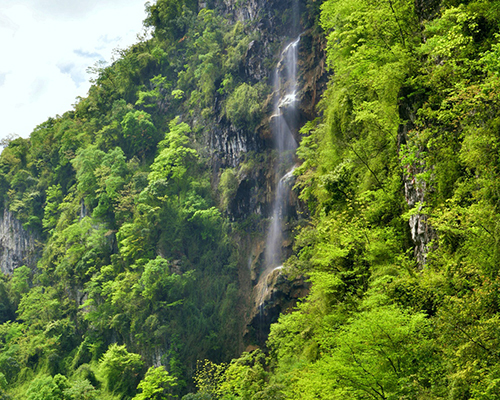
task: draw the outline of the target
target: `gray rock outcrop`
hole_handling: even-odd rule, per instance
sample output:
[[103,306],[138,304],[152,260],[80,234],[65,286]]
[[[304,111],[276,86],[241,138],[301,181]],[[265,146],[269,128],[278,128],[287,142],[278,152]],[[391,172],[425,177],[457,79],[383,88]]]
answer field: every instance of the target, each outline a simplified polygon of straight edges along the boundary
[[0,218],[0,269],[5,274],[12,274],[15,268],[25,265],[34,268],[38,257],[37,247],[37,236],[24,229],[21,222],[15,218],[14,214],[5,208]]
[[416,143],[409,132],[416,128],[417,111],[421,103],[422,99],[417,96],[411,100],[405,100],[400,105],[399,112],[401,119],[406,122],[400,125],[398,132],[398,148],[401,150],[405,146],[409,157],[412,151],[411,158],[413,162],[402,165],[403,172],[402,176],[404,187],[404,195],[409,208],[414,210],[409,219],[409,224],[411,237],[414,244],[414,257],[417,263],[419,269],[424,268],[427,262],[427,256],[432,242],[436,237],[436,233],[429,223],[428,218],[423,209],[428,196],[431,189],[425,180],[421,178],[422,174],[426,171],[426,166],[422,155],[424,150]]

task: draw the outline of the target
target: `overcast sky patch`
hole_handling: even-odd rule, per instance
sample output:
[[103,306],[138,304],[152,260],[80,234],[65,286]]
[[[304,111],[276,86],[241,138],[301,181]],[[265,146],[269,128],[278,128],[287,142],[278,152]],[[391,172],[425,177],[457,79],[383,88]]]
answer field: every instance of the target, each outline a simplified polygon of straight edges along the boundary
[[67,63],[65,64],[58,64],[57,66],[61,73],[68,75],[78,88],[79,87],[88,81],[88,77],[85,71],[84,71],[78,66],[73,63]]
[[15,32],[19,27],[15,22],[6,15],[4,13],[0,12],[0,29],[10,30],[13,35]]
[[71,109],[78,96],[86,97],[90,84],[86,69],[100,60],[111,62],[113,55],[113,50],[117,48],[126,48],[137,42],[137,35],[143,31],[142,22],[145,17],[144,8],[145,0],[92,0],[80,1],[58,0],[0,0],[0,114],[0,138],[14,133],[26,138],[35,127],[42,123],[50,117],[63,114]]
[[76,55],[86,58],[94,59],[99,58],[97,59],[102,59],[103,57],[100,53],[96,52],[91,52],[85,51],[81,49],[78,49],[73,51]]
[[74,20],[81,20],[87,18],[89,14],[95,12],[95,8],[113,6],[117,8],[129,5],[133,1],[107,0],[22,0],[2,0],[2,7],[8,7],[14,5],[22,5],[34,11],[38,18],[48,17],[52,19],[70,18]]

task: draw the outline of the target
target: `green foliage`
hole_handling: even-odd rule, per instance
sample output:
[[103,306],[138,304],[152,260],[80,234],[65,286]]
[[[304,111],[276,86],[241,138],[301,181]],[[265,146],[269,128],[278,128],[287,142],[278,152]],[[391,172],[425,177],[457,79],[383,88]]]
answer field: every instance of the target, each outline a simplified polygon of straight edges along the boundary
[[[243,353],[241,357],[232,361],[224,372],[225,380],[221,385],[220,390],[224,398],[239,398],[244,399],[259,398],[267,382],[268,374],[264,368],[266,363],[265,356],[261,351],[256,350],[254,353]],[[262,398],[266,398],[264,395]]]
[[55,228],[57,224],[58,214],[58,205],[63,201],[62,190],[60,184],[51,186],[47,189],[46,196],[46,203],[44,211],[44,216],[42,221],[42,225],[44,229],[50,232]]
[[[0,396],[25,399],[172,398],[191,390],[190,373],[197,359],[211,359],[200,364],[195,379],[199,392],[183,399],[347,399],[496,399],[499,391],[499,230],[500,181],[499,176],[499,9],[494,1],[442,1],[422,11],[420,1],[341,0],[307,1],[302,21],[318,18],[327,38],[326,55],[332,74],[319,108],[321,116],[302,127],[296,174],[300,199],[308,206],[310,219],[297,228],[293,252],[284,269],[292,276],[306,276],[311,286],[309,295],[271,328],[267,356],[259,350],[224,364],[242,348],[246,273],[240,267],[242,242],[233,243],[225,212],[245,176],[268,176],[269,154],[246,154],[239,166],[221,171],[218,192],[212,188],[216,155],[204,149],[218,123],[229,124],[248,135],[265,125],[267,82],[250,82],[243,72],[252,51],[260,45],[259,15],[243,24],[223,15],[211,0],[199,13],[197,0],[160,0],[147,6],[146,26],[153,29],[151,37],[119,52],[112,65],[97,64],[89,70],[95,75],[87,98],[79,98],[74,110],[37,126],[29,139],[10,139],[0,158],[0,202],[30,230],[38,232],[45,246],[35,271],[22,266],[0,281]],[[426,223],[412,228],[431,235],[425,265],[412,255],[415,247],[408,221],[425,214]],[[143,374],[152,361],[163,364]],[[283,12],[278,19],[289,22],[290,12]],[[423,195],[414,204],[411,191]],[[265,203],[266,192],[255,194]]]
[[10,397],[6,395],[5,391],[7,387],[7,381],[4,374],[2,373],[0,373],[0,396],[2,396],[1,398],[6,400]]
[[63,394],[65,397],[71,400],[97,400],[97,395],[96,391],[94,387],[88,380],[84,379],[85,380],[77,380],[72,383],[71,387],[64,389]]
[[261,121],[262,117],[264,99],[266,92],[266,87],[261,83],[251,86],[246,83],[243,83],[235,88],[226,100],[225,109],[225,114],[230,121],[238,128],[244,128],[250,130],[255,129],[256,125]]
[[154,183],[160,181],[164,181],[168,184],[174,185],[173,192],[179,194],[186,189],[187,183],[185,177],[189,167],[192,166],[198,155],[195,150],[187,146],[189,139],[187,135],[191,131],[188,125],[177,118],[168,123],[170,131],[165,135],[165,139],[159,145],[160,149],[159,153],[151,167],[151,172],[148,178],[150,182]]
[[[425,391],[425,372],[422,374],[429,362],[429,356],[432,352],[431,342],[425,337],[425,320],[423,315],[407,316],[395,307],[381,307],[360,313],[341,330],[333,334],[332,349],[317,362],[308,364],[301,372],[290,373],[295,381],[289,396],[293,397],[302,394],[303,398],[329,397],[333,399],[349,397],[358,399],[367,398],[400,398],[406,396],[412,397]],[[331,381],[332,385],[321,385],[324,380]],[[420,376],[423,382],[414,379],[415,376]],[[420,360],[425,360],[425,365],[420,364]]]
[[229,204],[234,198],[236,194],[239,184],[237,176],[233,168],[228,168],[223,171],[221,175],[218,188],[220,192],[220,196],[221,202],[220,207],[224,210],[228,209]]
[[83,148],[78,151],[75,158],[71,161],[76,171],[76,178],[78,182],[77,188],[80,193],[85,196],[88,196],[88,205],[92,206],[95,199],[95,194],[97,187],[97,179],[95,173],[95,171],[104,156],[104,152],[94,147],[89,147],[87,148]]
[[268,367],[265,355],[262,351],[258,350],[251,353],[244,352],[238,359],[233,359],[230,364],[215,364],[207,360],[198,363],[197,370],[195,377],[195,382],[198,389],[198,393],[184,396],[182,400],[193,399],[274,399],[276,400],[283,399],[282,386],[274,384],[269,385],[268,379],[270,375],[267,370]]
[[[142,106],[145,108],[151,108],[156,107],[163,108],[163,99],[166,95],[171,85],[167,80],[167,78],[159,75],[151,79],[150,84],[152,89],[148,91],[139,91],[138,94],[139,99],[137,101],[135,105],[138,106]],[[162,50],[158,48],[158,50],[162,55],[165,54]],[[176,96],[172,94],[175,99]]]
[[20,348],[18,342],[22,335],[22,325],[18,323],[13,323],[9,321],[0,326],[1,349],[0,358],[0,371],[5,379],[9,382],[14,379],[19,371],[21,366],[19,354],[20,352]]
[[224,373],[227,366],[224,364],[216,364],[207,359],[202,361],[198,361],[196,374],[194,378],[195,383],[200,393],[204,394],[212,398],[221,394],[221,387],[225,379]]
[[179,298],[184,289],[184,286],[189,282],[192,270],[183,275],[170,274],[170,266],[168,261],[158,256],[155,260],[150,260],[144,267],[144,271],[139,281],[142,288],[142,296],[152,302],[154,302],[154,307],[171,307],[182,302]]
[[28,400],[63,400],[63,395],[62,391],[65,387],[65,382],[57,380],[51,376],[43,376],[34,380],[30,385],[26,394]]
[[120,346],[113,343],[108,349],[101,359],[99,364],[99,368],[102,374],[107,390],[112,393],[120,395],[123,398],[132,398],[138,383],[140,374],[144,364],[139,354],[129,353],[124,345]]
[[143,158],[153,149],[156,142],[156,128],[153,123],[149,114],[144,111],[131,111],[126,114],[121,122],[125,142],[124,149],[126,155],[130,158],[135,155]]
[[14,290],[10,290],[9,283],[5,277],[0,277],[0,324],[15,319],[14,312],[21,295],[20,293],[16,293]]
[[166,400],[177,396],[168,395],[171,388],[177,385],[175,377],[170,376],[166,370],[162,367],[150,367],[147,372],[143,380],[139,384],[137,388],[143,390],[139,394],[135,396],[133,400]]
[[17,307],[23,295],[29,292],[32,272],[31,269],[26,266],[22,266],[15,269],[10,280],[9,284],[10,288],[9,292],[11,299],[12,303]]
[[190,13],[195,12],[197,7],[197,2],[192,0],[175,1],[173,0],[161,0],[152,5],[148,3],[146,9],[148,16],[145,21],[145,25],[154,27],[155,35],[167,39],[178,39],[182,37],[186,30],[186,19]]
[[[58,373],[66,375],[70,386],[61,389],[61,396],[70,399],[133,397],[142,372],[137,360],[118,351],[125,345],[150,363],[154,358],[166,367],[178,386],[171,385],[169,396],[183,394],[190,383],[191,367],[198,358],[227,359],[241,346],[242,310],[235,251],[223,211],[216,208],[216,196],[211,185],[210,155],[202,146],[209,134],[207,117],[228,100],[235,118],[257,125],[262,117],[260,102],[267,89],[263,83],[249,85],[241,72],[250,42],[259,36],[255,28],[258,22],[236,23],[214,10],[212,2],[198,13],[198,2],[161,0],[147,6],[146,27],[152,28],[151,36],[126,49],[117,50],[112,63],[99,62],[89,69],[92,85],[86,98],[78,98],[73,110],[38,125],[29,139],[15,138],[9,141],[0,158],[0,201],[31,231],[37,231],[42,255],[35,269],[20,268],[0,282],[0,309],[1,335],[0,371],[8,381],[7,391],[15,398],[26,398],[30,384],[43,381],[49,389]],[[243,110],[236,100],[253,100],[252,109]],[[126,360],[120,363],[120,356],[135,365],[129,372]],[[124,370],[127,378],[118,378]]]
[[[497,316],[496,287],[497,244],[493,241],[497,231],[496,162],[496,90],[494,30],[499,17],[477,2],[442,8],[440,16],[422,26],[424,39],[421,43],[411,2],[376,3],[328,1],[323,4],[322,24],[330,30],[328,56],[335,73],[322,105],[326,117],[304,127],[305,137],[297,153],[305,161],[299,168],[298,187],[315,217],[311,225],[302,229],[296,241],[297,254],[288,261],[291,270],[310,274],[312,286],[308,299],[294,313],[284,316],[272,329],[269,341],[276,363],[273,379],[286,383],[288,398],[489,398],[496,390],[496,355],[491,351],[496,333],[492,330]],[[438,237],[430,247],[429,263],[418,273],[408,255],[412,245],[404,225],[409,216],[401,197],[402,178],[425,192],[425,212]],[[408,132],[397,124],[400,116],[411,119]]]
[[[441,4],[441,11],[427,22],[410,1],[375,2],[331,0],[322,4],[321,22],[328,35],[328,60],[334,74],[320,106],[325,116],[305,126],[298,154],[304,163],[297,168],[299,196],[308,203],[313,219],[299,230],[295,243],[295,254],[286,262],[291,275],[308,274],[312,285],[310,294],[293,313],[281,316],[278,323],[272,326],[269,342],[272,357],[260,376],[234,362],[233,374],[228,374],[230,367],[205,367],[208,392],[214,398],[257,398],[266,391],[268,398],[381,398],[496,398],[497,382],[496,328],[497,324],[498,222],[498,124],[497,29],[500,18],[492,2],[468,2],[458,5]],[[415,270],[416,261],[411,256],[414,247],[407,223],[417,210],[428,215],[427,222],[437,236],[429,246],[428,262],[423,271]],[[425,193],[425,201],[409,211],[403,193],[403,185]],[[227,75],[222,92],[233,83]],[[234,176],[230,171],[223,179],[229,183]],[[221,187],[227,191],[231,186],[225,183]]]

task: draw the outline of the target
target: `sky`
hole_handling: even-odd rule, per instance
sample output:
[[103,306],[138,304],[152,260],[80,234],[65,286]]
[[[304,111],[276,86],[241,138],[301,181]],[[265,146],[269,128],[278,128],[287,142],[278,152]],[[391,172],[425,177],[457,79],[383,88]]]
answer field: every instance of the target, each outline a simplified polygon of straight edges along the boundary
[[48,119],[72,109],[78,95],[84,97],[88,94],[90,76],[85,70],[100,60],[111,62],[113,55],[113,50],[126,48],[137,41],[137,34],[143,33],[142,21],[145,17],[145,0],[0,0],[0,140],[12,135],[28,137],[35,127]]

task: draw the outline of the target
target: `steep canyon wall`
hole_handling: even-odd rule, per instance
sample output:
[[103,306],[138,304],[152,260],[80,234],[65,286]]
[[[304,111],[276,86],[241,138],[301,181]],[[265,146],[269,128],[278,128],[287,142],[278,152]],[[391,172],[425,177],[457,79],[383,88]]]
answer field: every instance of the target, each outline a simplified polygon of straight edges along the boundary
[[[215,187],[223,171],[231,168],[237,181],[237,187],[227,204],[227,214],[231,221],[250,227],[246,234],[240,232],[235,235],[241,249],[240,270],[240,285],[247,298],[245,323],[247,323],[246,342],[264,344],[270,324],[276,320],[280,313],[292,308],[307,291],[307,285],[301,278],[291,282],[275,274],[267,280],[266,250],[270,245],[268,238],[268,230],[275,213],[275,198],[281,176],[286,172],[277,151],[275,121],[276,103],[284,93],[276,93],[274,74],[287,67],[279,61],[284,49],[301,34],[297,44],[296,72],[293,108],[293,122],[290,131],[296,143],[300,143],[300,126],[316,117],[316,106],[326,87],[328,76],[326,69],[324,36],[317,29],[314,22],[315,15],[305,1],[295,2],[277,0],[267,1],[253,0],[239,6],[240,2],[226,0],[221,9],[234,20],[253,26],[259,39],[250,42],[240,71],[242,79],[251,85],[264,81],[271,89],[263,105],[263,117],[255,128],[234,126],[225,116],[222,109],[223,96],[216,97],[215,107],[217,118],[211,126],[208,147],[211,153]],[[274,250],[287,256],[291,252],[293,226],[301,211],[306,212],[293,191],[287,196],[289,215],[283,216],[287,222],[279,226],[281,242],[273,245]],[[287,107],[279,106],[287,125],[291,123]]]

